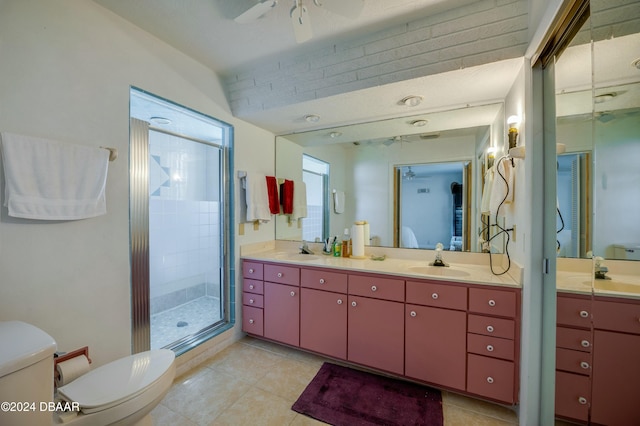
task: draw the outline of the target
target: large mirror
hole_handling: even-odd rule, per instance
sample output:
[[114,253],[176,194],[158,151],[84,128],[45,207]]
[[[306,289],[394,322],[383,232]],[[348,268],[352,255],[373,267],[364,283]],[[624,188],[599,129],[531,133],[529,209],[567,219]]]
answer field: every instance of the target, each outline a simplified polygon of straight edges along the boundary
[[607,14],[599,13],[599,2],[591,2],[591,24],[578,34],[556,64],[557,140],[566,147],[566,152],[558,157],[558,255],[562,257],[587,257],[592,253],[609,259],[640,260],[640,223],[636,217],[640,207],[640,37],[638,26],[608,22],[611,18]]
[[306,182],[309,206],[306,218],[300,221],[281,215],[276,218],[276,239],[314,241],[340,235],[356,221],[366,220],[370,227],[370,245],[392,247],[432,249],[440,242],[449,250],[483,252],[479,237],[482,233],[482,221],[478,212],[481,198],[484,172],[491,160],[486,153],[489,147],[503,145],[505,123],[503,103],[493,103],[485,105],[292,134],[276,137],[276,175],[280,178]]

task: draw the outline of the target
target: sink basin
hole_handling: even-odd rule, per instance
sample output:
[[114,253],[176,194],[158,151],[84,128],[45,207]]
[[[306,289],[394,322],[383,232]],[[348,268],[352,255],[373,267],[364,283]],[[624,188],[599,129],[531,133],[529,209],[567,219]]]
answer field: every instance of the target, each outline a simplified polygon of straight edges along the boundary
[[410,272],[415,273],[429,275],[443,276],[454,277],[465,277],[470,275],[468,272],[453,268],[449,267],[425,266],[416,266],[408,268]]
[[319,259],[319,256],[306,254],[296,253],[278,253],[276,256],[277,258],[285,260],[300,261],[310,261]]
[[593,284],[595,289],[598,290],[610,291],[619,292],[640,294],[640,284],[635,284],[627,283],[611,280],[594,280]]

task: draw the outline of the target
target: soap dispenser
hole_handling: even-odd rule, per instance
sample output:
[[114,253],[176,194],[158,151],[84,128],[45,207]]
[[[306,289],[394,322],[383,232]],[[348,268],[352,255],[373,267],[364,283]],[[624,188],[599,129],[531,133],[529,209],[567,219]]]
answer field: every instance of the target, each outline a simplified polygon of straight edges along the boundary
[[350,257],[351,253],[351,241],[349,228],[345,228],[344,233],[342,239],[342,257],[346,257],[344,258]]

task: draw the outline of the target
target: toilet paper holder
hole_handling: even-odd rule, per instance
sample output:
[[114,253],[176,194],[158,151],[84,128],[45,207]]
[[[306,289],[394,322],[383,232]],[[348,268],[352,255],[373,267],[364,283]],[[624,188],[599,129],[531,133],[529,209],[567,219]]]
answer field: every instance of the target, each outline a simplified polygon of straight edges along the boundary
[[54,382],[56,381],[55,379],[59,379],[57,367],[58,363],[60,363],[79,356],[85,356],[90,364],[93,362],[89,356],[88,345],[79,349],[66,353],[58,355],[58,353],[54,354]]

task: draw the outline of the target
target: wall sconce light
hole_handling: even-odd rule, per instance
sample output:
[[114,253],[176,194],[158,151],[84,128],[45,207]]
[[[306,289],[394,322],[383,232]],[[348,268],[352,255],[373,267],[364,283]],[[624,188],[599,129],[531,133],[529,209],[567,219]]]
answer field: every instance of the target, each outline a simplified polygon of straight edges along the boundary
[[509,127],[508,134],[509,145],[509,149],[515,148],[517,144],[518,132],[518,126],[520,122],[520,117],[513,115],[507,118],[507,123]]

